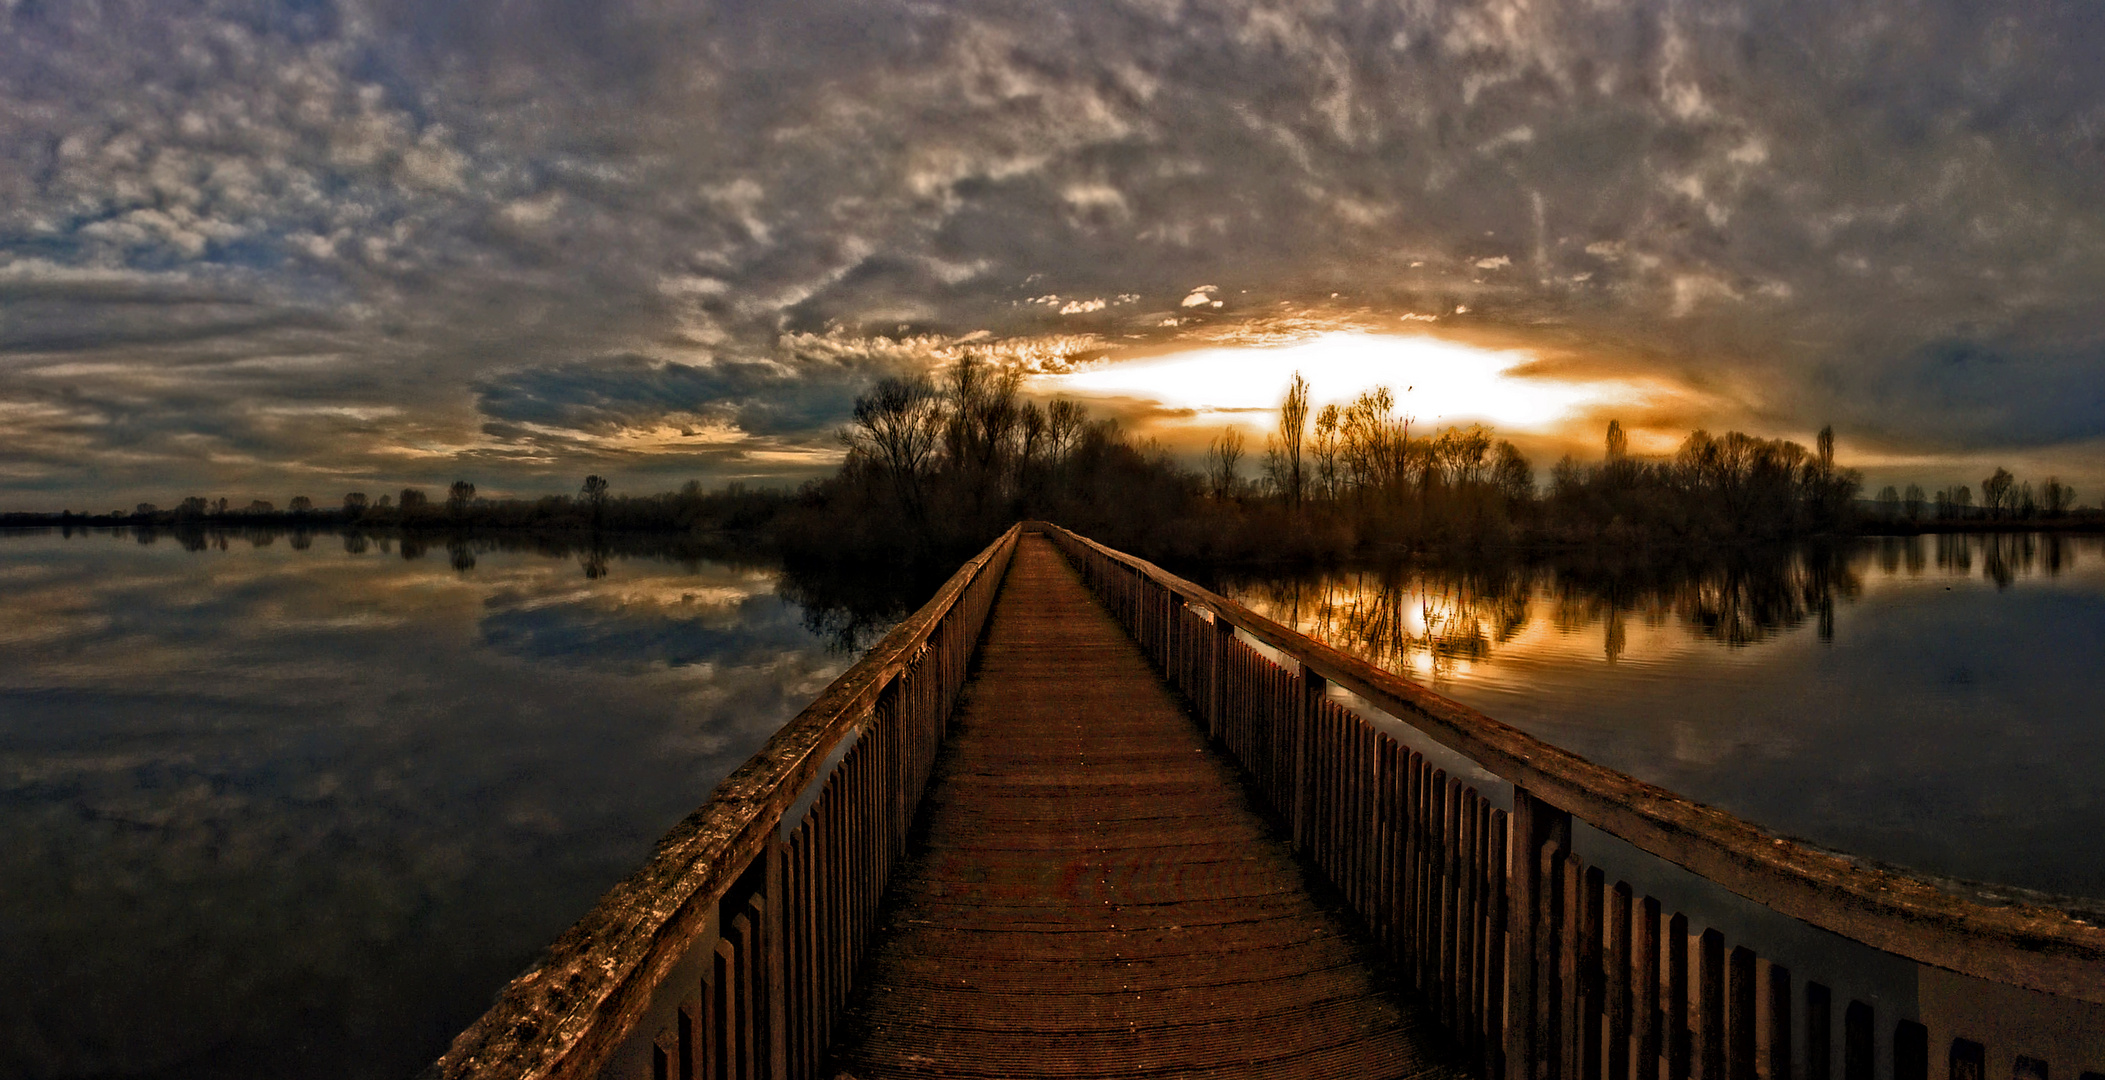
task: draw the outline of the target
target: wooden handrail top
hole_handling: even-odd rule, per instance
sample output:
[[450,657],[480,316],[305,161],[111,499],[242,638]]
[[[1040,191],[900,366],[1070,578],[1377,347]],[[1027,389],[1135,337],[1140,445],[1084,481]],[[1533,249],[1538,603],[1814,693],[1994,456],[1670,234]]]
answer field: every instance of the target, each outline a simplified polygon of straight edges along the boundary
[[1496,775],[1611,835],[1783,914],[1911,960],[2032,990],[2105,1005],[2105,929],[2053,909],[2023,904],[1992,906],[1967,900],[1905,875],[1864,867],[1836,854],[1807,847],[1723,811],[1586,760],[1256,613],[1245,606],[1154,566],[1053,524],[1042,525],[1135,572],[1409,724]]
[[950,577],[933,598],[896,627],[716,788],[705,803],[661,838],[645,866],[617,885],[502,991],[493,1007],[458,1037],[424,1076],[533,1078],[590,1075],[597,1062],[648,1004],[652,991],[738,876],[768,846],[784,814],[819,776],[831,752],[864,726],[887,686],[915,660],[964,592],[1022,529],[1013,526]]

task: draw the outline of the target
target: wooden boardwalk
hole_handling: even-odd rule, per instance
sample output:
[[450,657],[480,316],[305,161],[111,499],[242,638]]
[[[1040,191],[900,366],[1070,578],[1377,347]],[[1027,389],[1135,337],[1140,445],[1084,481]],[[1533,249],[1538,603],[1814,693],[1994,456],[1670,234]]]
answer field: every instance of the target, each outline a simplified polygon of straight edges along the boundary
[[1264,1077],[1381,1078],[1454,1076],[1428,1022],[1392,993],[1340,909],[1315,899],[1284,837],[1252,808],[1232,764],[1217,755],[1127,634],[1089,596],[1077,575],[1043,536],[1024,537],[991,618],[979,663],[930,787],[908,859],[895,873],[887,906],[825,1076],[869,1080],[912,1077]]

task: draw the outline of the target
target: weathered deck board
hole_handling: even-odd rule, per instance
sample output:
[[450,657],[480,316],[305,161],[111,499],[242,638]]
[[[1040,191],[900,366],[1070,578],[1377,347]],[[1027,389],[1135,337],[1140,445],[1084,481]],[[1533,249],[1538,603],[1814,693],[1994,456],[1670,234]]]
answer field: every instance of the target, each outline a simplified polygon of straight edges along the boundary
[[1312,899],[1287,843],[1250,806],[1230,764],[1216,755],[1129,638],[1094,601],[1047,540],[1025,537],[993,614],[980,664],[927,797],[915,849],[896,874],[887,912],[834,1050],[836,1070],[858,1080],[916,1077],[1458,1077],[1433,1047],[1432,1028],[1385,988],[1344,920]]

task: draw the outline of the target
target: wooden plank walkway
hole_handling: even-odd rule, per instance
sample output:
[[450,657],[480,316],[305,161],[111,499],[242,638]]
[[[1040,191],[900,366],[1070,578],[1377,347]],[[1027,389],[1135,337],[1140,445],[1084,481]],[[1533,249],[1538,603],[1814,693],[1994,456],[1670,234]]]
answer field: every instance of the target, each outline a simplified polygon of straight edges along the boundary
[[1089,596],[1077,575],[1043,537],[1025,536],[993,612],[979,665],[930,788],[909,858],[896,872],[888,906],[837,1041],[831,1078],[973,1077],[1456,1078],[1428,1023],[1389,990],[1341,912],[1314,899],[1284,837],[1251,807],[1232,764],[1216,754],[1132,641]]

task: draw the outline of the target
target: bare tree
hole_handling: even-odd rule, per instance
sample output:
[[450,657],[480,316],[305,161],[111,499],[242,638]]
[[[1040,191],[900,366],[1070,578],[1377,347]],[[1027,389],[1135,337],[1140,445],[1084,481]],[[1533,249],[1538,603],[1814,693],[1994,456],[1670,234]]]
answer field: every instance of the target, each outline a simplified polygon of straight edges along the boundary
[[2063,517],[2074,503],[2075,495],[2074,489],[2060,481],[2057,476],[2049,476],[2043,483],[2040,495],[2040,501],[2046,515],[2050,517]]
[[1452,487],[1473,483],[1480,479],[1486,465],[1486,455],[1491,447],[1491,440],[1488,432],[1478,424],[1466,428],[1450,427],[1433,440],[1432,450],[1433,460],[1441,479]]
[[921,512],[921,485],[943,433],[941,406],[933,386],[925,375],[885,377],[855,401],[852,426],[841,435],[850,450],[885,473],[900,504],[912,514]]
[[2012,499],[2015,476],[1999,466],[1991,476],[1983,481],[1981,492],[1983,505],[1991,518],[1999,518],[2012,508]]
[[1903,500],[1906,515],[1910,521],[1919,521],[1923,514],[1925,502],[1925,492],[1919,485],[1912,483],[1907,486],[1903,495]]
[[609,496],[610,482],[601,476],[594,474],[586,477],[580,489],[580,496],[590,509],[592,521],[595,528],[601,523]]
[[1086,410],[1076,402],[1063,398],[1055,398],[1047,408],[1047,434],[1049,455],[1055,465],[1059,464],[1078,443],[1087,424]]
[[1216,500],[1225,500],[1232,496],[1237,488],[1239,463],[1244,454],[1245,438],[1241,431],[1229,425],[1210,442],[1206,457],[1205,469],[1210,491]]
[[352,492],[346,494],[343,499],[343,509],[346,515],[352,517],[357,517],[363,514],[369,506],[369,500],[367,494],[362,492]]
[[305,513],[313,510],[313,503],[311,498],[305,495],[294,495],[288,503],[288,510],[295,513]]
[[456,518],[462,517],[475,497],[476,487],[473,483],[463,480],[457,480],[449,486],[447,502],[449,513]]
[[1297,371],[1293,374],[1286,396],[1281,405],[1277,432],[1268,450],[1267,468],[1285,496],[1289,508],[1299,508],[1305,492],[1303,457],[1309,409],[1309,386],[1302,374]]
[[1534,496],[1534,480],[1531,464],[1512,442],[1502,440],[1496,446],[1491,467],[1491,481],[1501,494],[1513,502],[1524,502]]
[[1047,419],[1044,410],[1035,402],[1025,402],[1019,412],[1016,434],[1019,468],[1025,470],[1033,468],[1044,449],[1047,430]]
[[1887,485],[1880,490],[1875,498],[1879,516],[1882,520],[1891,521],[1899,518],[1901,498],[1899,490],[1894,485]]
[[1325,500],[1332,503],[1336,502],[1339,476],[1338,461],[1342,443],[1343,412],[1337,404],[1327,404],[1317,413],[1310,449],[1315,469],[1315,481]]
[[1605,460],[1612,462],[1621,461],[1627,457],[1627,437],[1619,419],[1610,419],[1606,431]]
[[406,514],[420,509],[427,505],[428,500],[424,490],[412,488],[405,488],[398,495],[398,506],[401,511]]

